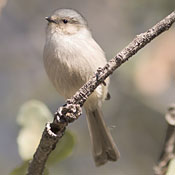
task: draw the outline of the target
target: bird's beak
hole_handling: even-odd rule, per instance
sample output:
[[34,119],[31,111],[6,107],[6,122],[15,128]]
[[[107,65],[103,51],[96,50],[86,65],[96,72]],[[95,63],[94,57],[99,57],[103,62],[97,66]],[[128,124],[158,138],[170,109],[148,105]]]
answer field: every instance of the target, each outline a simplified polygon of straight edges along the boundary
[[46,20],[50,23],[56,23],[55,20],[54,20],[50,17],[45,17]]

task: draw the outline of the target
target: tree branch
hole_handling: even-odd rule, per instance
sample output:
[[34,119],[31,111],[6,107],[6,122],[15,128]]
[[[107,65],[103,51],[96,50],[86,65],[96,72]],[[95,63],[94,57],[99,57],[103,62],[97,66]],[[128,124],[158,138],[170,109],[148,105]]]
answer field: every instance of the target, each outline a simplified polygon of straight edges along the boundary
[[132,56],[135,54],[142,48],[152,40],[164,31],[168,30],[175,21],[175,11],[174,11],[161,21],[144,33],[137,35],[133,41],[112,59],[102,68],[98,68],[93,77],[84,85],[80,88],[72,98],[67,100],[66,104],[58,109],[54,116],[53,122],[47,124],[44,131],[39,145],[29,166],[27,175],[39,175],[43,174],[44,168],[49,155],[55,147],[57,143],[64,134],[67,125],[75,120],[80,116],[82,112],[81,108],[87,99],[96,88],[99,84],[104,83],[104,80],[110,75],[122,64],[128,60]]
[[169,164],[172,159],[175,158],[175,104],[174,104],[170,106],[165,117],[166,120],[168,125],[166,133],[166,135],[163,148],[161,155],[159,159],[158,165],[155,167],[154,168],[155,175],[165,175],[168,169]]

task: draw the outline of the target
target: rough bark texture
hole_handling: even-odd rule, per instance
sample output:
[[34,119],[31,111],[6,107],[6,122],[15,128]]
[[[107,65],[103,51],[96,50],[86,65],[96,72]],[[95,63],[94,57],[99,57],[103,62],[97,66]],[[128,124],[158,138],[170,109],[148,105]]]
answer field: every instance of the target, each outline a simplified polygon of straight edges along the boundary
[[42,136],[40,143],[37,149],[29,166],[28,170],[27,175],[39,175],[43,174],[44,168],[49,155],[56,145],[59,140],[64,134],[67,125],[77,119],[82,113],[81,108],[86,100],[99,84],[103,83],[106,78],[113,73],[115,69],[125,62],[132,56],[135,54],[142,48],[152,40],[164,31],[168,30],[175,21],[175,11],[174,11],[161,21],[144,33],[137,35],[131,43],[120,52],[103,67],[98,69],[95,73],[93,77],[81,88],[77,92],[72,98],[67,100],[66,104],[58,109],[54,116],[54,121],[47,124]]

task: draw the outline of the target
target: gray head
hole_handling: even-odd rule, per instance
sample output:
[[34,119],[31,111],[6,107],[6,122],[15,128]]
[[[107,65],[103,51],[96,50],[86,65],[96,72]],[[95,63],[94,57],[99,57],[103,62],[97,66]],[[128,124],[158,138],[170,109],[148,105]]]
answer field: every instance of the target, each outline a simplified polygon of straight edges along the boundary
[[69,35],[74,34],[83,28],[87,28],[87,22],[83,16],[78,12],[74,10],[70,9],[57,9],[50,17],[46,17],[46,19],[48,22],[48,28],[49,28],[54,32],[58,32],[63,34],[67,34]]

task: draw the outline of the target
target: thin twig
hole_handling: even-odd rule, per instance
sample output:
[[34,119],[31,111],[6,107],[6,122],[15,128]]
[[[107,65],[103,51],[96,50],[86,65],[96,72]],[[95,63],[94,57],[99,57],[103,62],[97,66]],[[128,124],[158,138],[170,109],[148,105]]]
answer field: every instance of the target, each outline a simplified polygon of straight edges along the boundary
[[162,152],[159,159],[158,165],[155,167],[154,168],[155,175],[165,175],[167,171],[170,162],[174,157],[175,159],[175,104],[174,104],[170,106],[165,117],[166,120],[168,125],[166,133],[166,135]]
[[174,11],[161,21],[144,33],[137,35],[133,41],[106,64],[104,68],[99,68],[95,73],[93,77],[81,88],[77,91],[73,98],[67,100],[66,104],[58,109],[54,116],[54,121],[47,124],[44,131],[39,145],[29,166],[27,175],[39,175],[43,174],[44,168],[49,155],[55,147],[60,138],[63,136],[67,125],[77,119],[82,113],[81,108],[87,99],[90,95],[96,88],[99,84],[103,83],[106,78],[113,73],[115,69],[125,62],[147,44],[164,31],[168,30],[175,21],[175,11]]

